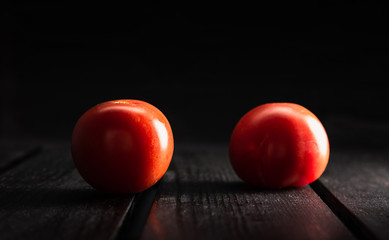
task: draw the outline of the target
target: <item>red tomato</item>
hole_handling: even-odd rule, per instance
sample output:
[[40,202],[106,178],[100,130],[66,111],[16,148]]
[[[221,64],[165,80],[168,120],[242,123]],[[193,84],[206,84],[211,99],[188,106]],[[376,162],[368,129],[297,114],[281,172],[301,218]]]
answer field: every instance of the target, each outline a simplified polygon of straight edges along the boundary
[[116,100],[102,103],[95,106],[82,115],[74,127],[71,145],[73,160],[80,174],[91,186],[102,191],[112,193],[133,193],[142,191],[154,185],[165,173],[171,161],[174,145],[172,131],[169,123],[164,114],[155,107],[145,102],[137,100]]
[[324,171],[327,165],[329,157],[329,141],[325,130],[321,123],[315,115],[305,108],[299,105],[291,103],[271,103],[259,106],[253,109],[243,116],[237,124],[231,136],[229,152],[230,152],[230,161],[234,170],[241,179],[252,185],[267,188],[281,188],[291,186],[300,186],[308,184],[319,178]]

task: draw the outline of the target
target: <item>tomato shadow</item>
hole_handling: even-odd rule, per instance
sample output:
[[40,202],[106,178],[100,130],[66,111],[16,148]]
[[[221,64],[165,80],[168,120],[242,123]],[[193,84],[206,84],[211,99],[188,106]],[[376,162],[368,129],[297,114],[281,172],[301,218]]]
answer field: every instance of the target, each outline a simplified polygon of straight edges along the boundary
[[83,207],[93,208],[124,204],[128,204],[131,202],[135,195],[131,194],[125,195],[119,195],[107,194],[96,190],[90,187],[76,188],[40,188],[28,189],[8,187],[4,188],[0,188],[3,197],[0,198],[0,211],[4,210],[8,211],[12,210],[33,209],[68,208],[85,208]]

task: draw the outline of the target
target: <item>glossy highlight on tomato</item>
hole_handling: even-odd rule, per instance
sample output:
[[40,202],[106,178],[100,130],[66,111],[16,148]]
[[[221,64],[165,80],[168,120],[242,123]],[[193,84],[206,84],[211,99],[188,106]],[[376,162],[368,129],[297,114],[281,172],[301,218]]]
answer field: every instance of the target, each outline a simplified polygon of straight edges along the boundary
[[327,165],[329,157],[329,142],[325,129],[317,117],[307,109],[297,104],[289,103],[269,103],[256,107],[243,116],[234,128],[230,141],[229,151],[231,164],[237,175],[246,182],[252,185],[265,188],[282,188],[292,186],[296,187],[308,184],[318,179],[324,171]]
[[151,104],[138,100],[129,100],[125,99],[105,102],[92,107],[79,118],[73,130],[71,146],[73,160],[81,176],[93,187],[104,192],[124,194],[140,192],[152,186],[165,174],[171,161],[174,147],[173,135],[169,122],[162,112]]

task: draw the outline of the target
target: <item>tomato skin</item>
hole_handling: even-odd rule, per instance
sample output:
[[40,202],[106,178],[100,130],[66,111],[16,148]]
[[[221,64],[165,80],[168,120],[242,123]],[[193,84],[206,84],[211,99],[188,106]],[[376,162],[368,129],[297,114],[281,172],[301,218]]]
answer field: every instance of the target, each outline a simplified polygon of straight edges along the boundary
[[172,159],[174,144],[172,131],[169,123],[164,114],[151,104],[137,100],[115,100],[99,104],[91,108],[80,117],[73,130],[71,146],[73,160],[81,176],[93,187],[104,192],[124,194],[140,192],[154,185],[165,173]]
[[327,134],[323,126],[317,117],[311,112],[305,108],[297,104],[289,103],[267,103],[253,109],[243,116],[234,128],[230,141],[229,153],[231,164],[237,175],[244,181],[252,185],[265,188],[282,188],[292,186],[296,187],[308,184],[318,179],[324,171],[327,165],[329,157],[329,143]]

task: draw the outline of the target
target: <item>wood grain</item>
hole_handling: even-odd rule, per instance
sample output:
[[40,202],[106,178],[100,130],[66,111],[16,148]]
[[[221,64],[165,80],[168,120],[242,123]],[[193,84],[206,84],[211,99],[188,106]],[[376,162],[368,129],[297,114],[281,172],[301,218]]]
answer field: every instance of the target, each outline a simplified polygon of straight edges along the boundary
[[0,176],[0,239],[113,239],[133,199],[133,195],[119,196],[107,195],[96,191],[83,181],[77,172],[70,157],[69,144],[65,143],[50,147],[38,155],[11,169]]
[[0,174],[1,174],[16,166],[26,160],[30,157],[38,153],[41,149],[40,144],[35,143],[33,142],[11,141],[4,139],[0,139]]
[[253,188],[240,181],[231,168],[228,161],[227,147],[223,146],[190,145],[177,148],[171,165],[160,186],[157,198],[153,205],[141,239],[295,239],[353,239],[354,237],[309,186],[279,190],[266,190]]
[[326,171],[321,178],[321,182],[324,186],[321,190],[324,195],[330,193],[338,200],[330,202],[334,209],[338,209],[341,219],[344,214],[348,225],[351,224],[351,228],[354,228],[362,238],[369,239],[389,239],[389,154],[385,152],[368,153],[368,152],[349,152],[337,152],[333,153]]

